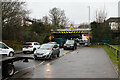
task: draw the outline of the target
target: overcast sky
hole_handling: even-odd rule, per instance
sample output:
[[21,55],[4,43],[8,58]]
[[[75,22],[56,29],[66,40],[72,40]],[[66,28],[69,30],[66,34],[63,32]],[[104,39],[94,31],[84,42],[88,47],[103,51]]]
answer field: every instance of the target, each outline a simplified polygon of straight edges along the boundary
[[66,16],[71,20],[69,21],[75,24],[86,23],[90,22],[89,21],[88,19],[89,17],[89,11],[88,6],[90,6],[90,14],[91,12],[90,17],[91,17],[90,20],[93,21],[95,20],[96,10],[98,10],[105,9],[107,13],[107,18],[112,17],[117,17],[118,15],[118,3],[120,0],[26,0],[27,4],[27,9],[30,10],[31,14],[30,12],[30,16],[31,18],[35,18],[39,19],[43,17],[44,16],[49,14],[49,10],[55,7],[60,8],[65,11]]

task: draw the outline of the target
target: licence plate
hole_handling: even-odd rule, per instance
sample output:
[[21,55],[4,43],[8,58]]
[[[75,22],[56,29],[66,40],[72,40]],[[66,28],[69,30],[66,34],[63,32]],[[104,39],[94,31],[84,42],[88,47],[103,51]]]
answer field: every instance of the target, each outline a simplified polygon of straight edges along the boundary
[[37,57],[42,57],[42,55],[38,55]]
[[66,46],[69,47],[71,46]]

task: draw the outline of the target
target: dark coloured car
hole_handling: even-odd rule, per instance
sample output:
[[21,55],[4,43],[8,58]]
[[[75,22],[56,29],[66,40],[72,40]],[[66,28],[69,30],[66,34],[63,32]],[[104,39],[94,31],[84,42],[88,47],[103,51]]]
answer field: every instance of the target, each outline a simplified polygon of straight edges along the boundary
[[57,44],[50,44],[46,43],[48,44],[42,44],[41,47],[34,52],[34,58],[35,60],[39,58],[40,59],[53,59],[53,57],[59,57],[60,53],[60,52],[59,48]]
[[76,44],[75,40],[67,40],[65,44],[64,45],[64,50],[69,49],[73,49],[73,50],[77,49],[77,42]]
[[63,47],[66,41],[66,39],[64,38],[55,38],[55,43],[56,41],[58,45],[59,43],[59,47]]

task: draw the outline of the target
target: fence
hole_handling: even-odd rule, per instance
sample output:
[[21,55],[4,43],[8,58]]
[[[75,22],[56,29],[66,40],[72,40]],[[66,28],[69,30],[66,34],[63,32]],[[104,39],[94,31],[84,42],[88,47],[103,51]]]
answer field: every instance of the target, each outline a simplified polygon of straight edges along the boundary
[[115,47],[112,46],[108,44],[106,44],[110,50],[111,50],[114,55],[116,55],[117,59],[118,62],[120,58],[120,50],[115,48]]
[[118,80],[120,80],[120,50],[119,50],[112,46],[108,44],[106,44],[107,46],[111,51],[114,55],[116,55],[118,63],[118,72],[117,70],[118,74]]

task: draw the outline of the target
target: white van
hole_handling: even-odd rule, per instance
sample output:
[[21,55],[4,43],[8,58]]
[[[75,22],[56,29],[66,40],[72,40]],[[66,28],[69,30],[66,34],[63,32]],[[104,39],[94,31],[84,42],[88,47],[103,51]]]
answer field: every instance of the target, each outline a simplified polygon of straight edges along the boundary
[[14,50],[8,46],[4,43],[0,41],[0,54],[6,54],[6,55],[11,57],[14,56]]

